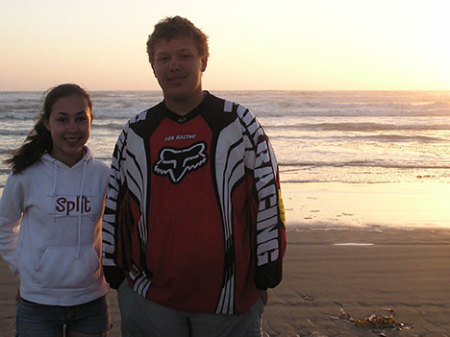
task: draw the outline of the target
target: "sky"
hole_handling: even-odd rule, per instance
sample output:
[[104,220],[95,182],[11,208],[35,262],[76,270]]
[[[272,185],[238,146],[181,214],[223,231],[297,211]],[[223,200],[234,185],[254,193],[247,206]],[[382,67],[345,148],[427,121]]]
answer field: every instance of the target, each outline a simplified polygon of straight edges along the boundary
[[90,90],[159,90],[158,84],[151,70],[146,53],[146,40],[158,21],[168,16],[180,15],[189,19],[209,36],[210,56],[207,69],[203,76],[203,87],[210,90],[450,90],[450,1],[446,0],[239,0],[217,1],[213,0],[167,1],[135,0],[0,0],[0,91],[21,90],[43,90],[63,82],[76,82]]

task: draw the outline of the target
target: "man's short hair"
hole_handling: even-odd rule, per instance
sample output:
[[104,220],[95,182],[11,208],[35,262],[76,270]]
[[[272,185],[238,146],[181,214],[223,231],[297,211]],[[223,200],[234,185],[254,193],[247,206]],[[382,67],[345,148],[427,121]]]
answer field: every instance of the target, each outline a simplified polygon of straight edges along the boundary
[[153,64],[154,60],[154,47],[157,42],[163,40],[170,40],[179,37],[192,37],[195,45],[199,53],[200,57],[204,57],[208,58],[209,56],[208,37],[188,19],[177,16],[172,17],[168,17],[160,21],[155,25],[153,33],[149,37],[147,43],[147,51],[150,63]]

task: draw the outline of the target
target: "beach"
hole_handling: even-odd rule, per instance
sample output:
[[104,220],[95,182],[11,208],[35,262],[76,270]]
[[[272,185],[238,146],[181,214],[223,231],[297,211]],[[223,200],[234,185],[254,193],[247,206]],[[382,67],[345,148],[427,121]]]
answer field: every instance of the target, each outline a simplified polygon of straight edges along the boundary
[[[370,336],[410,336],[444,337],[450,335],[450,291],[448,286],[450,278],[450,229],[398,229],[377,227],[328,229],[306,227],[288,231],[288,246],[285,258],[284,279],[278,288],[269,291],[269,299],[263,318],[264,331],[270,336],[339,336],[343,337]],[[0,337],[13,336],[15,315],[15,294],[17,290],[17,281],[2,260],[0,266],[2,277],[0,281]],[[384,329],[374,333],[371,327],[358,326],[341,316],[341,308],[356,319],[365,319],[372,314],[392,315],[388,308],[395,311],[394,316],[397,321],[407,322],[403,330]],[[111,290],[109,297],[114,327],[109,336],[120,336],[120,317],[118,309],[116,292]]]

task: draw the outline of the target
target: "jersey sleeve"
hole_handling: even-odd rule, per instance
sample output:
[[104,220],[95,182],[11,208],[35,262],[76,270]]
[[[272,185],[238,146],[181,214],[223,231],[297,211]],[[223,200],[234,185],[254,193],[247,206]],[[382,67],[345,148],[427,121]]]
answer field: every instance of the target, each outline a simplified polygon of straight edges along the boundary
[[117,249],[118,231],[119,231],[117,218],[119,209],[119,199],[124,187],[124,181],[122,172],[123,160],[123,154],[126,148],[128,124],[120,134],[115,146],[112,159],[109,181],[106,196],[102,227],[102,262],[106,280],[110,283],[111,287],[117,289],[124,277],[122,270],[117,264]]
[[282,280],[282,266],[286,243],[285,215],[281,193],[278,166],[274,151],[268,138],[258,120],[247,110],[241,113],[243,123],[247,137],[246,167],[252,172],[253,178],[251,198],[255,214],[254,219],[254,228],[255,284],[257,288],[263,290],[277,286]]
[[111,172],[106,199],[103,221],[103,266],[105,273],[105,277],[113,288],[117,288],[124,277],[130,271],[133,264],[140,260],[140,247],[146,246],[147,232],[145,214],[142,210],[143,205],[146,205],[146,174],[147,170],[144,140],[135,130],[136,123],[146,115],[144,113],[138,115],[128,123],[120,135],[115,147],[111,167]]

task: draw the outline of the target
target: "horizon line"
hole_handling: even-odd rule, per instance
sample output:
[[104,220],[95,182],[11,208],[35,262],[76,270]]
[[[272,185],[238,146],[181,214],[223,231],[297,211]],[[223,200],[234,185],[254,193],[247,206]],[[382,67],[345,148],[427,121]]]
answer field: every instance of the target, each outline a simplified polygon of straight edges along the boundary
[[[204,91],[241,92],[246,92],[250,91],[257,92],[450,92],[450,89],[204,89]],[[89,92],[131,92],[129,91],[138,92],[159,92],[163,93],[161,89],[88,89]],[[0,93],[25,92],[44,92],[50,89],[48,88],[44,89],[4,89],[6,90],[0,89]]]

